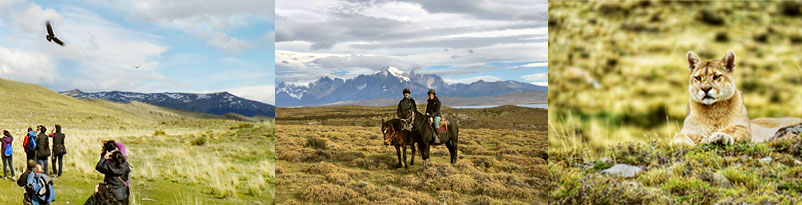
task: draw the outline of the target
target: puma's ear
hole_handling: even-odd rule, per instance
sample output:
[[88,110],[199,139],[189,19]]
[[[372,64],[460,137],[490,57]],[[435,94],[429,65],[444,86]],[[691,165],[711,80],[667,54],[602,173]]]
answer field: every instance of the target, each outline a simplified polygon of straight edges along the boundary
[[686,56],[689,64],[689,70],[693,71],[696,67],[697,63],[701,62],[700,61],[700,59],[694,52],[690,51],[689,51]]
[[383,125],[384,123],[385,122],[383,118],[382,117],[381,121]]
[[735,55],[733,51],[728,51],[721,60],[721,61],[727,69],[728,71],[732,71],[734,69],[735,65]]

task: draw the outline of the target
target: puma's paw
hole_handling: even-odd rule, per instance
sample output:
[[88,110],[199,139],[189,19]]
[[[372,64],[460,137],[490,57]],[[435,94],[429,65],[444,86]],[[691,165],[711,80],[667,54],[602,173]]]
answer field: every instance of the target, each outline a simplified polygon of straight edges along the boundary
[[701,142],[704,144],[716,144],[729,145],[734,144],[735,141],[733,136],[730,135],[725,133],[719,132],[715,132]]
[[670,144],[673,145],[680,145],[695,146],[696,144],[688,137],[684,135],[676,135],[673,139]]
[[781,128],[780,128],[770,140],[777,140],[782,139],[789,136],[796,136],[802,133],[802,124],[798,124],[796,125],[789,126]]

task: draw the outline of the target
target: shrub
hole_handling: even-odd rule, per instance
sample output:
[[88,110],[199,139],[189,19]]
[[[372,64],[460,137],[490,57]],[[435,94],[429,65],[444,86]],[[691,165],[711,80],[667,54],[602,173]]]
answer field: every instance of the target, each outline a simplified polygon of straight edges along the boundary
[[335,185],[329,184],[322,184],[309,187],[304,190],[302,194],[302,198],[308,201],[319,202],[326,202],[330,203],[341,202],[357,196],[357,193],[349,189],[342,186]]
[[307,141],[306,145],[315,149],[325,150],[327,145],[327,143],[325,139],[318,137],[311,137],[307,139]]
[[326,174],[331,173],[337,171],[338,167],[336,165],[326,162],[320,162],[308,168],[308,172],[312,174]]

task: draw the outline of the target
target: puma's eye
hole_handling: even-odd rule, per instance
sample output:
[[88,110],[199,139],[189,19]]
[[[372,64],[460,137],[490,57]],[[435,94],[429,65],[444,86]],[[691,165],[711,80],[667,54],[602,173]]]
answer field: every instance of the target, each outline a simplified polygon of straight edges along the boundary
[[715,80],[719,79],[720,75],[714,75],[713,78],[713,80]]
[[694,78],[698,81],[701,81],[702,77],[701,79],[701,76],[697,76]]

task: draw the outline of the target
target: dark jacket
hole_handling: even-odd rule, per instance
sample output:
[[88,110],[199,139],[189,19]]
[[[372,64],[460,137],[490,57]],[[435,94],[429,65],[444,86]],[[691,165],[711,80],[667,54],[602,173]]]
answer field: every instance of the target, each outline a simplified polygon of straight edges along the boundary
[[53,133],[53,145],[52,149],[53,155],[61,155],[66,154],[66,149],[64,143],[65,134],[58,132],[57,133]]
[[101,157],[96,166],[96,170],[104,175],[104,182],[110,186],[115,197],[119,200],[127,200],[129,197],[129,188],[127,183],[129,179],[130,169],[129,164],[126,162],[120,165],[110,160],[107,161],[105,158]]
[[397,110],[397,116],[402,119],[405,119],[409,118],[409,114],[408,110],[412,109],[413,110],[417,110],[416,103],[411,97],[409,98],[405,98],[400,101]]
[[2,138],[2,148],[0,150],[3,150],[0,153],[1,155],[2,153],[4,157],[5,150],[7,145],[12,144],[13,140],[13,136],[8,135],[4,135]]
[[32,190],[26,187],[27,183],[28,176],[31,172],[28,170],[27,170],[21,174],[17,181],[17,185],[24,188],[25,191],[23,199],[28,202],[30,202],[31,197],[30,197],[32,194]]
[[440,112],[440,108],[441,104],[438,98],[436,96],[432,99],[427,99],[427,104],[426,113],[430,115],[429,116],[433,117],[437,116],[441,116]]
[[36,157],[41,158],[45,158],[50,156],[51,155],[49,141],[48,136],[43,133],[39,133],[36,140],[37,146],[36,153]]

